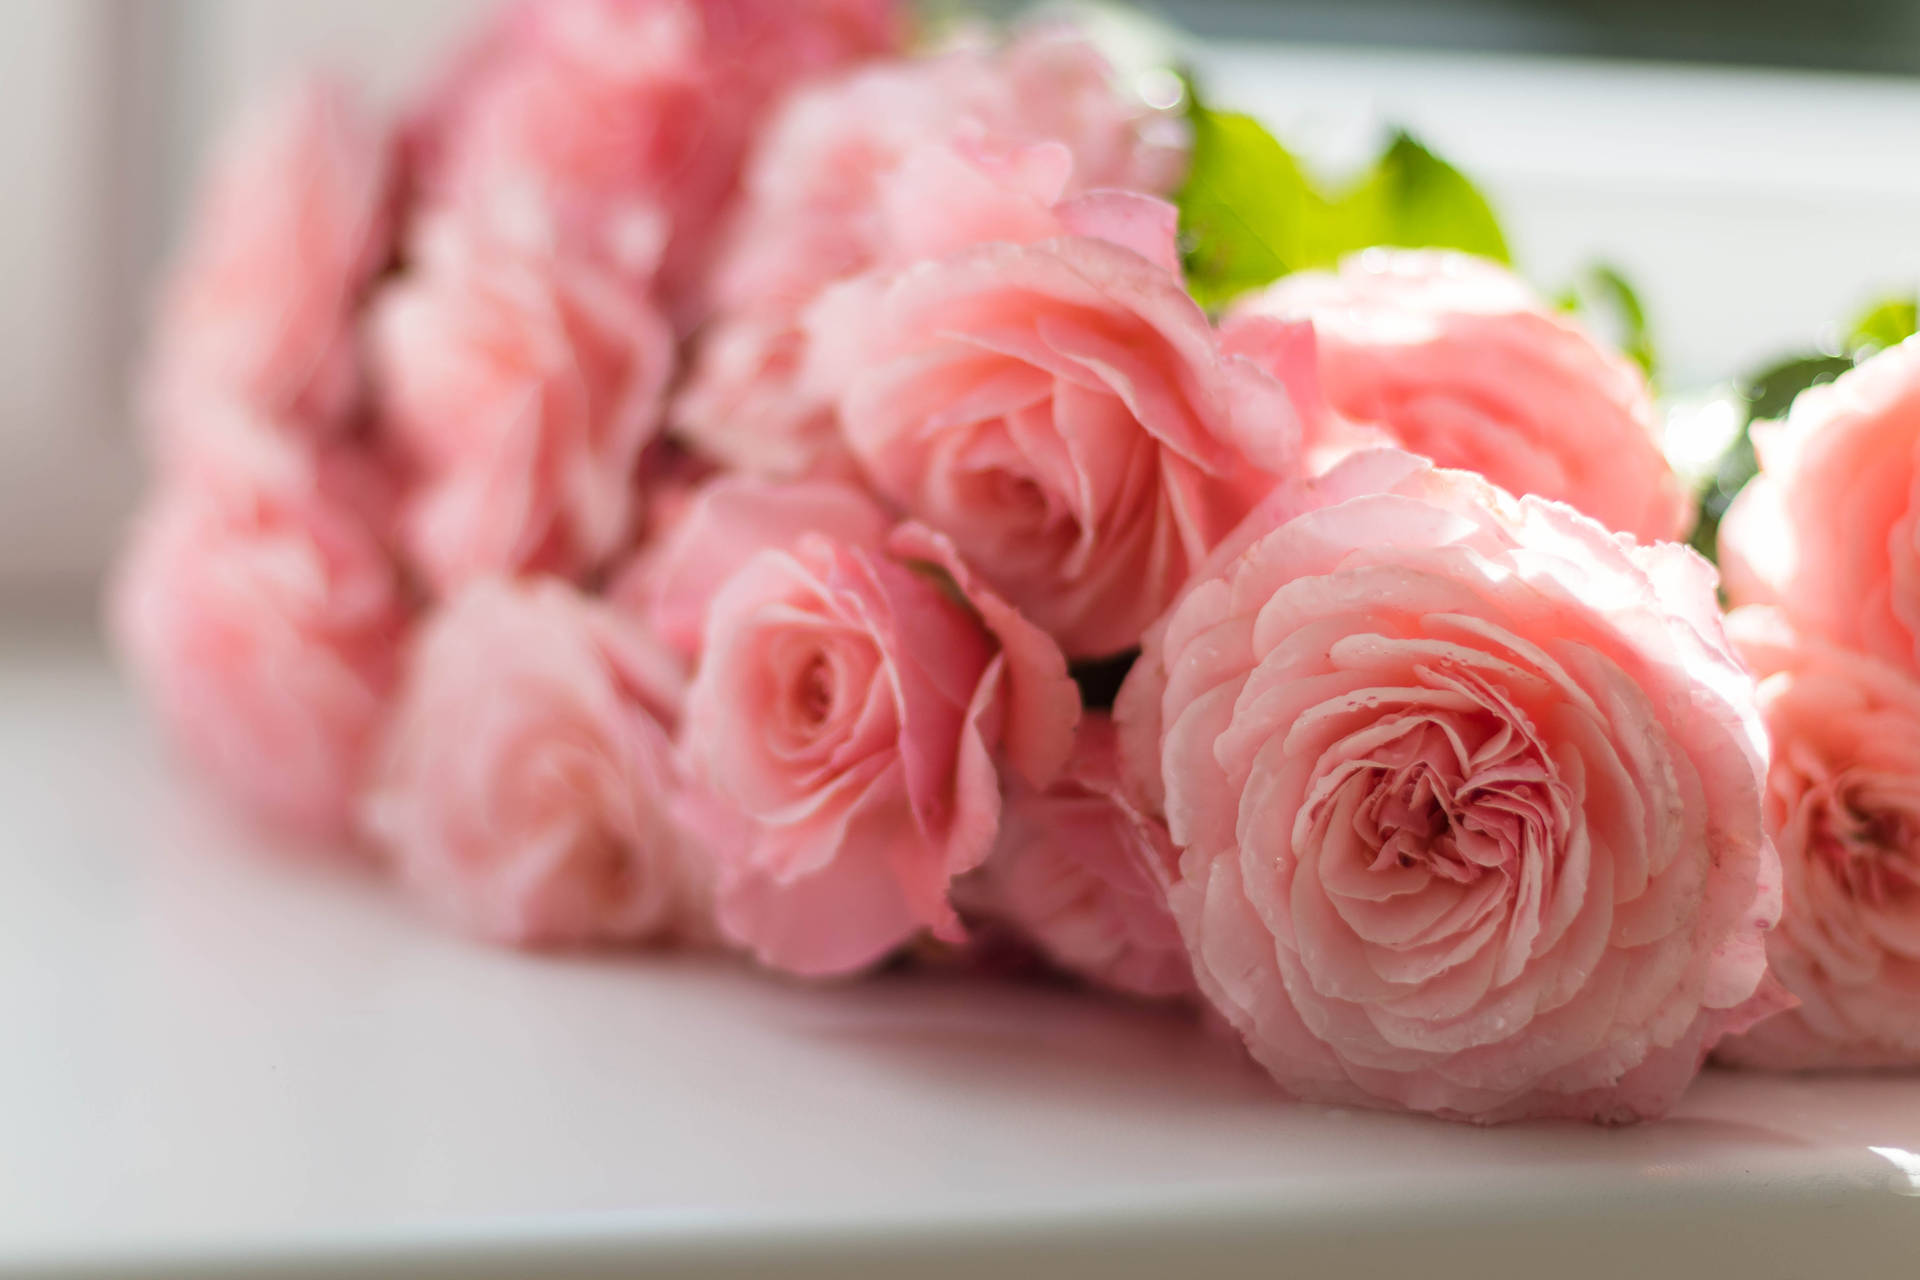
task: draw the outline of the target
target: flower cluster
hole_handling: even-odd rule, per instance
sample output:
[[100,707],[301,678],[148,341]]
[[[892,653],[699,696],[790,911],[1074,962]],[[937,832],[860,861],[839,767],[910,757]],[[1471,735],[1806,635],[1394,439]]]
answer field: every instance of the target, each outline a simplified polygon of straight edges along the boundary
[[1770,962],[1800,1006],[1723,1047],[1722,1058],[1735,1063],[1781,1069],[1920,1065],[1920,340],[1910,339],[1863,362],[1835,382],[1800,393],[1785,420],[1753,427],[1761,472],[1738,496],[1720,528],[1721,560],[1730,601],[1729,632],[1759,681],[1759,703],[1773,743],[1765,812],[1785,870],[1785,915],[1768,944]]
[[397,121],[381,126],[317,81],[257,113],[221,156],[162,304],[142,401],[157,482],[113,586],[113,625],[162,727],[209,782],[261,823],[367,854],[437,917],[515,945],[652,944],[734,950],[775,971],[821,978],[1005,938],[1087,986],[1217,1010],[1292,1095],[1488,1122],[1551,1115],[1620,1123],[1667,1111],[1710,1052],[1778,1058],[1821,1036],[1877,1058],[1920,1047],[1920,765],[1912,673],[1920,666],[1920,379],[1865,369],[1767,442],[1768,476],[1728,523],[1734,593],[1779,607],[1724,630],[1709,565],[1679,545],[1692,507],[1659,448],[1642,373],[1498,264],[1454,251],[1373,249],[1204,311],[1180,255],[1190,120],[1147,101],[1073,28],[1041,25],[911,53],[887,0],[532,0],[507,7]]

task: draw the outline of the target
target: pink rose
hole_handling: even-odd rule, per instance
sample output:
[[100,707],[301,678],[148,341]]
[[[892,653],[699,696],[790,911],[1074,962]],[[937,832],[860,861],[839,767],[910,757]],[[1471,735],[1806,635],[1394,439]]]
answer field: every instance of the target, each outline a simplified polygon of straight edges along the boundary
[[191,472],[169,480],[138,520],[111,592],[111,621],[126,662],[150,698],[161,727],[198,769],[240,806],[273,825],[307,836],[329,838],[347,833],[371,749],[386,713],[409,610],[400,582],[361,504],[366,490],[350,457],[314,453],[283,424],[261,424],[241,410],[214,405],[193,425],[199,444]]
[[1149,997],[1183,996],[1194,992],[1193,969],[1165,896],[1178,859],[1162,822],[1141,812],[1124,792],[1113,724],[1105,716],[1094,716],[1082,725],[1073,757],[1059,778],[1042,791],[1015,784],[1007,794],[1001,836],[992,857],[956,893],[975,914],[1008,923],[1062,969],[1116,990]]
[[418,112],[413,141],[429,201],[453,205],[491,222],[510,221],[540,247],[590,251],[636,281],[657,278],[661,293],[683,320],[695,314],[697,289],[725,205],[735,192],[741,160],[763,113],[789,86],[895,44],[900,30],[893,0],[556,0],[509,7]]
[[803,305],[826,284],[882,263],[887,235],[880,193],[901,165],[922,149],[964,142],[999,153],[1047,143],[1064,149],[1071,181],[1065,197],[1107,188],[1166,194],[1176,186],[1186,163],[1178,125],[1122,90],[1100,52],[1067,28],[1038,28],[999,48],[972,46],[929,57],[883,62],[793,95],[768,126],[746,169],[743,208],[717,271],[716,301],[727,310]]
[[1813,388],[1798,396],[1785,423],[1755,424],[1752,434],[1762,470],[1734,502],[1720,529],[1720,550],[1728,597],[1736,604],[1774,604],[1800,630],[1920,674],[1920,343],[1910,340],[1873,357],[1827,386]]
[[389,256],[393,186],[388,139],[361,117],[337,85],[307,81],[247,117],[245,127],[226,140],[204,190],[185,252],[171,274],[158,322],[144,400],[165,461],[192,449],[178,437],[189,434],[209,397],[242,398],[286,429],[321,438],[343,429],[359,394],[352,318],[364,289]]
[[1648,540],[1684,538],[1693,517],[1688,496],[1659,449],[1652,398],[1638,369],[1547,305],[1513,274],[1486,260],[1449,252],[1372,249],[1346,260],[1337,273],[1297,273],[1234,305],[1222,331],[1227,348],[1257,355],[1243,327],[1250,318],[1312,320],[1319,343],[1317,380],[1333,412],[1308,421],[1308,452],[1317,469],[1358,448],[1392,444],[1426,456],[1443,466],[1476,471],[1515,494],[1534,494],[1566,502],[1609,527]]
[[[1114,192],[1062,202],[1069,185],[1072,156],[1057,143],[1005,150],[983,139],[928,141],[915,148],[875,186],[866,258],[873,267],[899,267],[993,240],[1027,244],[1097,225],[1098,232],[1157,253],[1172,241],[1162,224],[1171,222],[1171,208],[1158,200]],[[672,408],[676,422],[704,453],[738,468],[783,478],[807,475],[851,477],[857,471],[842,439],[830,389],[808,384],[805,374],[809,344],[798,313],[776,306],[759,306],[724,315],[702,338],[698,360]]]
[[659,430],[661,398],[672,368],[673,336],[662,318],[591,265],[563,258],[533,256],[442,223],[428,232],[419,261],[377,300],[370,326],[382,424],[415,473],[402,518],[407,549],[432,583],[443,592],[474,576],[537,570],[574,577],[594,569],[620,548],[630,531],[641,451]]
[[524,582],[479,579],[456,595],[423,630],[387,743],[381,773],[366,806],[368,826],[390,855],[410,888],[441,916],[482,937],[523,945],[652,940],[701,933],[708,890],[705,864],[668,816],[677,784],[667,728],[680,696],[676,666],[619,617],[551,578]]
[[1797,632],[1774,610],[1747,607],[1729,615],[1728,631],[1759,678],[1759,702],[1774,748],[1766,795],[1766,818],[1781,855],[1785,887],[1783,919],[1767,942],[1771,969],[1801,1004],[1722,1044],[1718,1057],[1737,1064],[1782,1069],[1849,1066],[1920,1065],[1920,684],[1896,669]]
[[[722,584],[705,609],[705,642],[686,708],[682,746],[696,784],[689,794],[689,821],[706,838],[718,864],[717,912],[722,930],[771,966],[807,975],[847,973],[869,965],[925,929],[951,940],[959,933],[947,886],[986,858],[999,826],[1001,760],[1032,784],[1044,786],[1069,753],[1079,700],[1057,647],[974,580],[946,542],[923,530],[901,529],[887,543],[843,540],[812,529],[818,506],[810,499],[797,505],[793,529],[741,561],[734,546],[719,547],[711,579]],[[849,509],[862,500],[847,490]]]
[[1194,566],[1292,463],[1298,422],[1281,386],[1245,361],[1220,355],[1210,328],[1174,270],[1172,212],[1144,197],[1095,196],[1060,207],[1071,234],[1033,244],[985,244],[887,276],[866,276],[834,288],[809,314],[812,380],[834,388],[848,446],[870,484],[911,518],[943,531],[1011,604],[1048,630],[1072,658],[1109,655],[1128,649],[1178,592]]
[[817,534],[856,547],[876,547],[883,542],[893,522],[866,494],[845,484],[831,481],[774,482],[743,474],[723,474],[697,489],[680,517],[656,544],[643,549],[615,579],[608,593],[615,606],[643,620],[664,645],[691,666],[702,648],[713,598],[746,562],[765,550],[782,548],[804,534]]
[[[675,424],[706,452],[731,464],[785,477],[817,472],[839,459],[831,403],[799,382],[805,355],[798,314],[824,287],[837,279],[994,239],[1029,241],[1060,234],[1047,212],[1052,204],[1099,188],[1172,191],[1186,163],[1178,125],[1122,90],[1099,52],[1067,28],[1034,28],[1002,48],[967,46],[938,56],[884,63],[796,95],[776,117],[749,164],[743,206],[717,268],[714,294],[720,313],[696,352],[691,380],[674,407]],[[943,247],[925,248],[927,234]]]
[[1129,764],[1146,796],[1160,800],[1181,858],[1170,898],[1203,989],[1279,1083],[1306,1100],[1423,1111],[1482,1123],[1549,1115],[1618,1122],[1659,1115],[1671,1106],[1714,1041],[1784,1003],[1763,981],[1763,931],[1779,916],[1779,862],[1760,824],[1763,739],[1748,680],[1720,630],[1710,567],[1677,544],[1638,546],[1555,502],[1511,497],[1473,477],[1384,450],[1356,456],[1307,489],[1279,490],[1234,536],[1150,636],[1116,709]]

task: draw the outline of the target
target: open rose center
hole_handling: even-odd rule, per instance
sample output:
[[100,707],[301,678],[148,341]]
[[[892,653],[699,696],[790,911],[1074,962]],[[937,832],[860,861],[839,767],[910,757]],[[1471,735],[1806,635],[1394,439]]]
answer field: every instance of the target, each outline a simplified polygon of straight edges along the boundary
[[1412,719],[1388,728],[1390,735],[1353,763],[1346,787],[1355,791],[1354,824],[1363,849],[1372,850],[1371,870],[1415,869],[1462,886],[1496,873],[1512,878],[1526,854],[1551,849],[1556,842],[1558,813],[1552,772],[1524,739],[1490,715],[1471,715],[1441,719]]
[[1823,789],[1827,793],[1814,798],[1820,809],[1815,846],[1818,854],[1854,900],[1880,907],[1920,892],[1920,807],[1911,798],[1889,795],[1872,781],[1842,777]]
[[781,630],[773,644],[773,695],[768,725],[774,750],[784,759],[814,758],[853,731],[858,709],[855,704],[873,679],[878,661],[869,639],[855,632],[835,628],[814,617],[786,619],[804,624]]

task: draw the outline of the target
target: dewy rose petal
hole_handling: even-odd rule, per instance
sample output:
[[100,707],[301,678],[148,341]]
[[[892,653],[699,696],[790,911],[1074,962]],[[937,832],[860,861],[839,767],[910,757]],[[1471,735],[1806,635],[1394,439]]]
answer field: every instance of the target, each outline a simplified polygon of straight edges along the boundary
[[1321,467],[1356,449],[1390,444],[1428,457],[1443,466],[1476,471],[1510,491],[1561,500],[1614,529],[1648,540],[1681,538],[1692,521],[1692,503],[1659,448],[1653,402],[1644,376],[1619,354],[1605,348],[1571,319],[1554,311],[1517,277],[1491,262],[1455,252],[1373,248],[1344,261],[1337,272],[1300,272],[1236,303],[1222,328],[1227,349],[1240,350],[1249,326],[1274,317],[1313,322],[1318,346],[1317,383],[1333,412],[1309,420],[1308,452]]
[[1763,738],[1748,680],[1721,633],[1707,565],[1676,545],[1637,546],[1557,503],[1511,497],[1465,473],[1440,471],[1401,453],[1358,454],[1309,488],[1278,491],[1220,551],[1152,634],[1120,698],[1123,741],[1143,797],[1161,802],[1182,856],[1170,897],[1203,988],[1277,1080],[1301,1098],[1423,1111],[1481,1122],[1555,1115],[1621,1123],[1666,1112],[1715,1040],[1785,1003],[1764,981],[1763,932],[1779,915],[1780,865],[1761,825]]
[[1920,677],[1920,340],[1913,339],[1881,352],[1827,386],[1811,388],[1796,399],[1785,422],[1755,424],[1753,434],[1761,471],[1734,502],[1720,529],[1720,551],[1728,595],[1734,604],[1772,604],[1806,633],[1875,656]]
[[1801,1004],[1722,1044],[1718,1057],[1740,1065],[1785,1069],[1920,1065],[1920,683],[1895,668],[1798,632],[1775,610],[1748,606],[1730,615],[1727,629],[1759,679],[1759,700],[1773,746],[1765,813],[1782,859],[1785,887],[1783,918],[1767,943],[1771,969]]
[[898,272],[859,278],[830,290],[808,314],[814,384],[835,389],[847,443],[863,474],[883,497],[949,537],[995,589],[1053,634],[1071,658],[1102,657],[1131,648],[1209,550],[1294,463],[1299,423],[1283,387],[1245,360],[1220,354],[1205,318],[1171,269],[1173,221],[1146,213],[1165,206],[1138,196],[1114,202],[1095,197],[1060,209],[1070,233],[1034,244],[984,244]]
[[806,975],[842,974],[866,967],[923,930],[956,938],[960,924],[947,896],[950,881],[984,861],[998,832],[1001,760],[1039,786],[1061,767],[1069,749],[1079,701],[1060,654],[1047,638],[977,584],[943,539],[926,531],[902,530],[884,547],[808,531],[744,558],[707,605],[705,642],[685,713],[683,744],[693,782],[686,804],[689,824],[707,840],[718,867],[717,914],[723,932],[771,966]]
[[709,893],[707,865],[669,816],[678,784],[667,730],[679,700],[677,666],[617,614],[552,579],[514,582],[480,579],[466,587],[435,616],[420,638],[366,812],[367,823],[410,887],[434,912],[485,938],[527,945],[656,940],[705,935]]

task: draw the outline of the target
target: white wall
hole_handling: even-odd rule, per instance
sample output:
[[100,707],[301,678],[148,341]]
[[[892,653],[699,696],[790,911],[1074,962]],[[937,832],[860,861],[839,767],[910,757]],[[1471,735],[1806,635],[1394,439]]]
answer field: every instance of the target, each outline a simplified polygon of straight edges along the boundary
[[[1336,156],[1381,123],[1408,123],[1484,182],[1503,210],[1524,264],[1550,285],[1594,255],[1621,261],[1645,289],[1676,385],[1713,379],[1802,339],[1872,294],[1920,276],[1920,87],[1911,82],[1236,45],[1204,58],[1216,98],[1266,113],[1289,139]],[[177,227],[180,207],[210,130],[255,88],[295,66],[317,60],[363,76],[377,95],[392,98],[483,4],[443,0],[0,0],[0,503],[0,613],[89,598],[139,481],[125,416],[125,371],[161,251]]]

